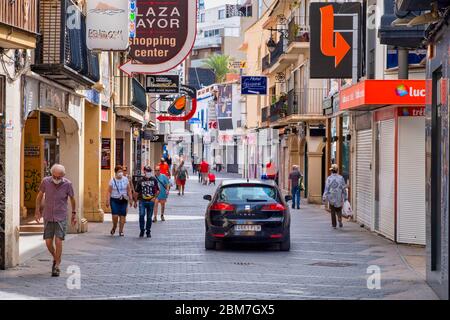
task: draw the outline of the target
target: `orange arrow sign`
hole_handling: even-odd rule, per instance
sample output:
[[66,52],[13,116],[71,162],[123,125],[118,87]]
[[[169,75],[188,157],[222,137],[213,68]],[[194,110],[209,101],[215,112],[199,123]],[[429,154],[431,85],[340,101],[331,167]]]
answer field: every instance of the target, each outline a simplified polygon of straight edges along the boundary
[[335,67],[339,67],[338,66],[349,51],[350,51],[351,47],[344,38],[340,32],[334,32],[334,10],[332,5],[331,5],[320,8],[322,25],[321,28],[321,50],[324,55],[331,57],[335,57]]

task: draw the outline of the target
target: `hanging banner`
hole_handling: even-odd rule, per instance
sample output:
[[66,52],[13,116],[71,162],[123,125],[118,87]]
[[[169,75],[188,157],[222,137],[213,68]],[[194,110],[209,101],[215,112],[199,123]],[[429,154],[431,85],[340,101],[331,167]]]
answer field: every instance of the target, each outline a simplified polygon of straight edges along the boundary
[[88,49],[92,50],[111,51],[124,51],[128,49],[129,45],[129,0],[87,0],[86,31],[86,36]]
[[196,36],[197,14],[197,1],[190,0],[154,1],[136,0],[136,33],[134,38],[130,38],[130,50],[129,55],[134,61],[129,61],[120,67],[122,71],[130,75],[134,73],[147,74],[158,74],[166,72],[178,66],[185,60],[192,50]]

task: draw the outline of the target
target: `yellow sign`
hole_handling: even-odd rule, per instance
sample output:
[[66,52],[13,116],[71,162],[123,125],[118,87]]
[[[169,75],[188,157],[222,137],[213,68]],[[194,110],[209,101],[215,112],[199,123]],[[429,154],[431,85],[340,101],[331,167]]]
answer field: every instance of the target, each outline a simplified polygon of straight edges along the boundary
[[247,62],[245,61],[230,61],[228,65],[228,68],[231,69],[243,69],[247,68]]

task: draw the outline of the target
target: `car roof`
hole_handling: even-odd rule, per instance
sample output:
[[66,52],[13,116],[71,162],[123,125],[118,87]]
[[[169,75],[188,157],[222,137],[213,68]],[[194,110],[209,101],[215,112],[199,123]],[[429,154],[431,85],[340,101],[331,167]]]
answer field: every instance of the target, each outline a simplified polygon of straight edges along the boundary
[[255,180],[237,179],[233,179],[231,180],[223,180],[221,184],[221,186],[240,185],[253,185],[257,184],[263,186],[269,186],[276,187],[276,185],[274,181],[270,180],[260,181],[262,180]]

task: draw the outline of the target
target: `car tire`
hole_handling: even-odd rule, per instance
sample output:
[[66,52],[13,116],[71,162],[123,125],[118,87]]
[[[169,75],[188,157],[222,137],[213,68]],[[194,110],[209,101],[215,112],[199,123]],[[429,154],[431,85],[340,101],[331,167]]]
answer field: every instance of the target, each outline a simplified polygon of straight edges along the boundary
[[208,250],[215,250],[216,248],[216,242],[215,242],[211,240],[206,236],[205,237],[205,249]]
[[288,235],[284,241],[280,243],[280,251],[290,251],[290,246],[291,244],[290,239],[290,235]]

